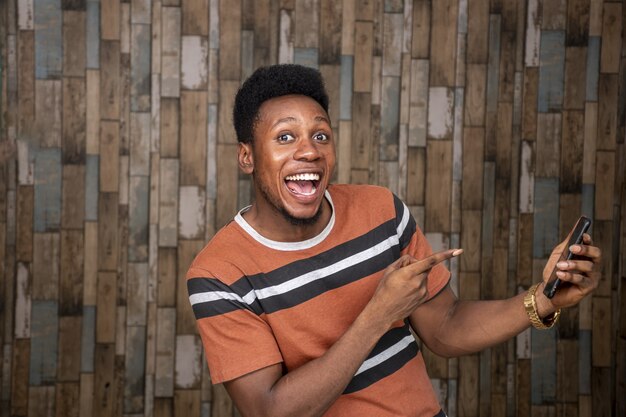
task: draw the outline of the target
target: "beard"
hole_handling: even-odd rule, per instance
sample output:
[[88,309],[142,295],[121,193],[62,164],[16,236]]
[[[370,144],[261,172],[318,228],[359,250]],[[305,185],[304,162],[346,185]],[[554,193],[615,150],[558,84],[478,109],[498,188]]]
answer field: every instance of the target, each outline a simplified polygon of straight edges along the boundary
[[[309,217],[297,217],[288,212],[278,199],[271,195],[266,185],[259,181],[259,189],[264,199],[269,203],[272,208],[293,226],[310,226],[316,224],[322,214],[321,205],[313,215]],[[256,178],[254,178],[255,182]]]

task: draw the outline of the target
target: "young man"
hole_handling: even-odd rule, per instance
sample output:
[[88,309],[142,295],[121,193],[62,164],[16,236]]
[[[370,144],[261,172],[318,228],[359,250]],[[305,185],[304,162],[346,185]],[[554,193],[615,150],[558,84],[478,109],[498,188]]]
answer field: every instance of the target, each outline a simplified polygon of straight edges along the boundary
[[[411,327],[433,352],[447,357],[475,352],[508,339],[530,326],[549,327],[558,319],[558,309],[576,304],[598,285],[600,253],[586,234],[584,244],[573,247],[580,260],[558,263],[560,279],[567,282],[551,301],[542,295],[543,284],[511,299],[494,301],[459,301],[448,286],[449,274],[442,261],[461,254],[462,250],[448,250],[434,254],[403,202],[381,186],[330,185],[335,162],[335,147],[328,115],[328,98],[318,71],[295,65],[278,65],[257,70],[242,86],[235,100],[234,122],[239,142],[238,162],[241,170],[254,179],[254,203],[243,210],[208,243],[191,265],[187,275],[189,292],[214,384],[223,382],[243,416],[445,416],[431,387],[419,348],[410,331]],[[546,280],[566,242],[555,248],[543,274]]]

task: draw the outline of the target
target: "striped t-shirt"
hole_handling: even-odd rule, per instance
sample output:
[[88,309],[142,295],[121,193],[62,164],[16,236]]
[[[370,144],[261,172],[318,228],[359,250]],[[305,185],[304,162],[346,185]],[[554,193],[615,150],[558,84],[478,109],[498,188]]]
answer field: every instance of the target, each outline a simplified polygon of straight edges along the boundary
[[[279,242],[266,239],[255,231],[239,214],[215,236],[197,256],[187,273],[187,282],[190,299],[204,346],[213,384],[227,381],[279,362],[288,372],[320,356],[342,336],[371,298],[386,267],[407,252],[419,260],[431,253],[431,248],[404,204],[387,189],[375,186],[331,185],[325,195],[332,208],[332,215],[328,225],[317,237],[301,242]],[[382,337],[344,391],[324,416],[436,416],[441,411],[425,369],[423,358],[407,324],[400,322]],[[429,272],[428,291],[432,297],[445,287],[450,274],[441,263]]]

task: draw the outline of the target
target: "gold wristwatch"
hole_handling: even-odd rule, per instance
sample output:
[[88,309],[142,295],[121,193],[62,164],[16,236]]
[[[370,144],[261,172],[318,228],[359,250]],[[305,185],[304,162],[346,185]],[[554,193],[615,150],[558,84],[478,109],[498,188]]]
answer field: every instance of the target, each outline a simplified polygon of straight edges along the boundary
[[542,319],[538,315],[535,293],[540,283],[537,283],[530,287],[524,298],[524,307],[531,323],[535,328],[543,330],[552,328],[558,320],[562,309],[559,309],[552,314]]

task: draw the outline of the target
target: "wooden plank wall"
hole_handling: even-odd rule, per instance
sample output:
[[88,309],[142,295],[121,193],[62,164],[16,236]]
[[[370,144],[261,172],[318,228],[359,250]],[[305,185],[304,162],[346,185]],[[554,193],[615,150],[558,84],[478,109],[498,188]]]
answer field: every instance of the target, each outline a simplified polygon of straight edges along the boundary
[[593,297],[566,313],[555,332],[526,331],[515,339],[477,354],[446,361],[425,352],[433,384],[449,416],[626,416],[626,191],[625,172],[626,76],[625,7],[624,1],[578,0],[138,0],[0,0],[0,387],[0,416],[238,416],[221,386],[211,387],[182,278],[192,258],[221,225],[250,200],[251,180],[237,173],[235,136],[229,120],[233,96],[241,82],[259,65],[290,61],[319,68],[326,78],[338,151],[337,181],[383,184],[404,198],[435,248],[464,246],[466,253],[451,265],[454,290],[464,299],[508,297],[538,281],[549,251],[565,234],[581,211],[594,219],[593,236],[604,252],[602,282]]

